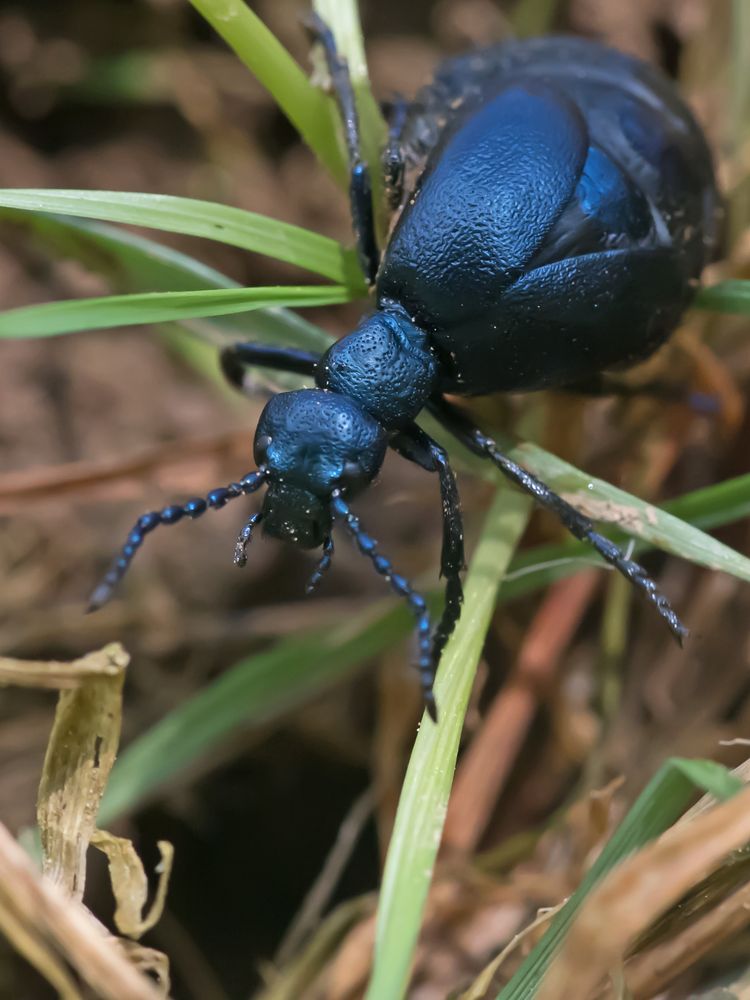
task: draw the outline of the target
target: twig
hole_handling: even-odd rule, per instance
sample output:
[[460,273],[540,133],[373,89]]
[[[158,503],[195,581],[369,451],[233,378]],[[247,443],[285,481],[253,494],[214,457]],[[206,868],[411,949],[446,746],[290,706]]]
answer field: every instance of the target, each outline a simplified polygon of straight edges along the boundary
[[462,853],[471,851],[477,846],[501,791],[508,777],[538,706],[540,694],[548,688],[563,652],[572,638],[599,579],[598,572],[591,570],[559,582],[552,587],[532,623],[510,679],[496,697],[479,732],[461,760],[450,801],[443,840],[444,848]]

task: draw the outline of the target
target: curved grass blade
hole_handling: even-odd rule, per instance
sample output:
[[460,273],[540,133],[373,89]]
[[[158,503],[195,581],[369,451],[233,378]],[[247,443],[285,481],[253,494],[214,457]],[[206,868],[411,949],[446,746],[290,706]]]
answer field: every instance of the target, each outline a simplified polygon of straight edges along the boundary
[[[240,288],[239,284],[220,272],[179,251],[122,228],[92,220],[0,208],[0,221],[12,224],[14,232],[19,230],[41,249],[80,261],[92,271],[105,277],[117,291],[185,291],[212,288]],[[161,325],[159,333],[173,352],[202,375],[216,382],[229,398],[239,404],[241,400],[235,390],[229,388],[219,369],[217,347],[237,340],[252,340],[298,347],[323,353],[331,343],[331,337],[318,327],[284,307],[272,307],[243,314],[197,319]],[[259,372],[259,385],[280,391],[298,388],[307,383],[299,376],[277,372]]]
[[0,314],[0,338],[20,338],[52,336],[86,330],[132,325],[179,321],[196,318],[234,314],[276,305],[313,306],[338,304],[349,301],[349,290],[342,286],[275,286],[271,287],[216,289],[180,292],[156,292],[73,300],[19,308]]
[[412,753],[402,790],[386,863],[378,911],[373,973],[366,996],[368,1000],[400,1000],[406,993],[411,963],[445,818],[461,732],[475,671],[495,604],[498,587],[517,542],[523,532],[530,508],[530,501],[504,485],[499,487],[485,524],[482,537],[472,559],[465,584],[465,602],[461,618],[442,658],[435,689],[441,719],[437,726],[423,720]]
[[122,192],[51,189],[0,189],[0,206],[11,209],[72,216],[127,224],[209,239],[274,258],[323,276],[336,283],[344,284],[363,294],[366,290],[355,253],[334,240],[306,229],[238,208],[202,200],[157,194]]
[[718,799],[727,799],[742,789],[743,782],[722,766],[710,760],[690,760],[674,758],[665,762],[638,798],[582,881],[581,885],[552,920],[547,931],[525,960],[511,980],[498,994],[497,1000],[533,1000],[547,968],[583,901],[597,883],[622,860],[668,829],[681,815],[698,789],[713,795]]
[[[240,284],[213,268],[182,252],[122,228],[93,220],[0,208],[0,219],[27,233],[45,250],[51,250],[79,261],[92,271],[105,277],[117,291],[189,291],[210,288],[240,288]],[[251,339],[324,352],[334,340],[330,335],[292,311],[276,306],[254,312],[251,319],[242,316],[214,317],[200,323],[188,321],[184,325],[214,344],[230,339]]]
[[339,138],[337,112],[333,101],[311,82],[296,62],[273,34],[243,0],[190,0],[193,6],[208,22],[270,93],[283,112],[318,158],[343,188],[348,186],[348,173],[344,152]]

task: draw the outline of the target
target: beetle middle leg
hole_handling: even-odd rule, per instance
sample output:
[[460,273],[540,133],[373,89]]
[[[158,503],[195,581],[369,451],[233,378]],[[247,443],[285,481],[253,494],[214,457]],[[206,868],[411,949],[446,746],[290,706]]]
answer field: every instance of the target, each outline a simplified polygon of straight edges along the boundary
[[442,399],[430,403],[429,409],[439,422],[473,453],[489,460],[510,480],[528,494],[541,506],[551,511],[577,539],[588,542],[606,562],[610,564],[643,593],[649,602],[653,604],[681,645],[689,632],[645,569],[624,554],[615,544],[595,530],[593,522],[549,488],[546,484],[514,462],[500,451],[493,440],[468,422],[458,410]]
[[319,16],[313,15],[310,20],[310,27],[316,40],[322,45],[331,82],[342,118],[349,160],[350,180],[350,200],[352,220],[360,263],[369,284],[373,284],[379,261],[379,256],[376,239],[371,179],[368,166],[362,158],[359,122],[354,92],[347,62],[339,53],[332,32]]
[[463,599],[463,590],[460,575],[465,566],[464,560],[463,527],[459,495],[454,473],[443,448],[415,424],[411,424],[392,439],[389,445],[404,457],[427,471],[438,473],[441,498],[443,529],[441,561],[441,574],[446,580],[444,609],[433,636],[432,653],[433,662],[437,667],[444,647],[460,616]]
[[300,349],[248,342],[241,342],[223,348],[220,355],[220,363],[222,371],[229,383],[244,392],[252,391],[253,387],[246,382],[246,369],[250,367],[262,367],[312,377],[320,356]]

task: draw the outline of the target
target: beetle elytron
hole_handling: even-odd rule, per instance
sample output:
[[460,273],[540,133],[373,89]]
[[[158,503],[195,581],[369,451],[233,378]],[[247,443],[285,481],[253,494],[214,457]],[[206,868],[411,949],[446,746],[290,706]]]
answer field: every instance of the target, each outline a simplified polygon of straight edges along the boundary
[[[605,372],[644,359],[666,340],[689,301],[714,244],[718,202],[709,153],[701,131],[668,80],[640,61],[580,38],[548,38],[504,44],[448,61],[413,103],[395,105],[382,170],[396,220],[381,259],[374,238],[370,176],[360,154],[357,117],[347,68],[324,24],[316,23],[345,125],[351,171],[351,207],[360,260],[375,294],[376,309],[322,356],[244,342],[224,350],[221,363],[229,380],[241,389],[246,366],[263,366],[311,376],[317,387],[278,394],[264,408],[254,439],[255,472],[209,495],[141,516],[114,564],[91,596],[92,610],[107,601],[148,532],[267,486],[262,508],[251,516],[236,542],[235,561],[242,566],[254,527],[262,522],[265,533],[306,548],[324,547],[311,589],[332,560],[332,523],[338,518],[376,569],[407,602],[417,621],[419,669],[427,711],[436,719],[432,680],[444,646],[460,614],[463,531],[456,482],[444,450],[414,422],[425,409],[475,453],[489,460],[642,591],[681,642],[687,631],[645,570],[597,532],[589,520],[505,455],[443,396],[568,387],[593,388]],[[434,633],[425,601],[379,552],[350,509],[349,501],[374,481],[389,447],[439,478],[444,525],[441,570],[446,579],[446,606]]]

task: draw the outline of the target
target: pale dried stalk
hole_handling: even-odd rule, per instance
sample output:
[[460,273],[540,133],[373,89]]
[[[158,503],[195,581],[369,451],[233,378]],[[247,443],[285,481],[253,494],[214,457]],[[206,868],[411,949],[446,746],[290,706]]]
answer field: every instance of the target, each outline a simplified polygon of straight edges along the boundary
[[60,889],[36,870],[27,855],[4,826],[0,823],[0,917],[4,931],[21,953],[51,981],[66,1000],[77,1000],[79,995],[58,957],[60,952],[101,1000],[159,1000],[164,995],[133,967],[121,951],[118,944],[79,901],[66,897]]
[[89,663],[98,663],[98,672],[87,674],[85,683],[60,693],[52,731],[46,752],[38,799],[37,814],[43,849],[43,872],[70,894],[82,900],[85,883],[86,854],[95,825],[101,799],[115,759],[120,737],[122,690],[125,671],[129,658],[120,645],[115,643],[85,658]]
[[124,665],[113,659],[112,647],[105,648],[70,662],[44,661],[33,661],[4,657],[0,657],[0,685],[11,685],[36,688],[63,689],[79,688],[84,682],[93,677],[116,677],[122,670]]
[[[750,924],[750,883],[744,885],[698,919],[689,924],[682,933],[634,957],[626,963],[624,973],[625,984],[633,1000],[647,1000],[665,989],[676,977],[710,952],[718,945]],[[616,994],[609,983],[599,995],[598,1000],[614,1000]]]
[[691,887],[710,874],[724,857],[750,841],[750,789],[746,789],[731,799],[700,815],[691,823],[677,825],[610,872],[592,891],[578,914],[560,951],[551,964],[536,1000],[566,1000],[589,997],[609,972],[620,966],[629,945],[659,916],[678,901]]

